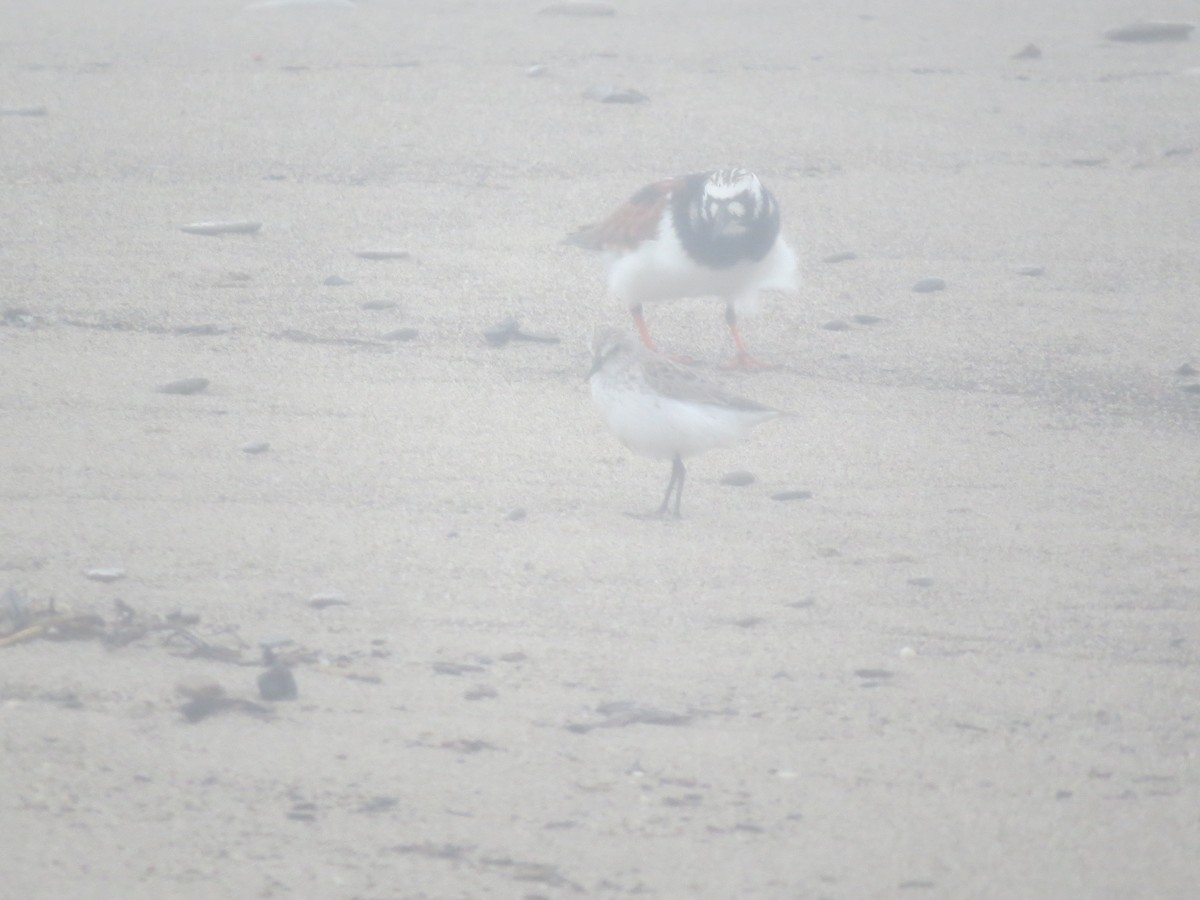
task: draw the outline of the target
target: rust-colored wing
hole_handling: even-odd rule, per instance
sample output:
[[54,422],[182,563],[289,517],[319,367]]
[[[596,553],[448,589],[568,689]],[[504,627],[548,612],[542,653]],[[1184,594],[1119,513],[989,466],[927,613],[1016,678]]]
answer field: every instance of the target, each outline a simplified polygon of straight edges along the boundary
[[593,250],[614,250],[619,251],[636,249],[643,241],[656,239],[663,214],[669,203],[672,192],[683,185],[683,178],[669,178],[648,185],[640,190],[602,222],[584,227],[566,238],[562,242]]

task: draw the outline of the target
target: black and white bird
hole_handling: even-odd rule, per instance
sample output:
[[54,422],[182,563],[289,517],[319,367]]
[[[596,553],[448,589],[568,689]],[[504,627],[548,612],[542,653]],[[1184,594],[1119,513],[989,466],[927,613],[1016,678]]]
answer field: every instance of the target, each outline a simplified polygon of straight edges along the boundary
[[645,186],[603,221],[583,228],[566,238],[565,243],[605,252],[609,263],[609,291],[628,305],[644,345],[654,349],[643,315],[644,304],[705,295],[723,300],[726,306],[726,320],[738,352],[729,366],[749,369],[762,366],[748,354],[738,326],[739,315],[753,310],[761,290],[795,291],[798,285],[796,257],[780,233],[780,216],[777,201],[753,173],[745,169],[733,168],[669,178]]

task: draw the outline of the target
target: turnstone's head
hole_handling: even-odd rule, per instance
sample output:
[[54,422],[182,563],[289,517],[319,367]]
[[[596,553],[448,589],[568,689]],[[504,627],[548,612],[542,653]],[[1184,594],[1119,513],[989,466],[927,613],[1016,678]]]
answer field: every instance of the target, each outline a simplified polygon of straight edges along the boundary
[[730,235],[744,233],[753,221],[762,214],[764,202],[764,190],[757,176],[744,168],[718,170],[710,174],[704,185],[700,214],[711,226],[715,232]]

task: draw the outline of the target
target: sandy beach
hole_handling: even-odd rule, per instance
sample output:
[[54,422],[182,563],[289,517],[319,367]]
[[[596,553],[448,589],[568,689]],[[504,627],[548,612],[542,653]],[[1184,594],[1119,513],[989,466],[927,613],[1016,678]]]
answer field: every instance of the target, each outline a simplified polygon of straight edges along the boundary
[[[1120,41],[1104,32],[1145,19],[1189,23],[1195,3],[717,3],[614,3],[606,16],[523,3],[51,0],[0,6],[0,898],[29,898],[939,898],[1195,898],[1200,869],[1200,40]],[[768,294],[743,333],[772,371],[726,374],[717,365],[732,350],[719,303],[693,299],[650,310],[655,337],[727,389],[797,413],[691,462],[681,522],[633,518],[659,504],[669,466],[628,453],[602,425],[585,386],[592,330],[631,321],[606,290],[602,260],[559,241],[656,178],[730,165],[751,167],[776,196],[804,278],[798,294]],[[295,676],[295,699],[261,698],[264,647]],[[484,333],[511,318],[542,341],[487,342]],[[253,233],[193,234],[184,225],[259,222]],[[597,88],[638,91],[640,103],[600,103]],[[180,379],[205,379],[194,393],[162,392]]]

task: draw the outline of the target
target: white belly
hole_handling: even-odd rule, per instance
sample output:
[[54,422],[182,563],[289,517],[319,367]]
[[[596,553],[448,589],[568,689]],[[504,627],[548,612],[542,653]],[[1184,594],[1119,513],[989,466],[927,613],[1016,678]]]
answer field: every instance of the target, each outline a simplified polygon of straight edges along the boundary
[[764,259],[723,268],[711,268],[700,265],[688,257],[669,223],[664,223],[657,240],[643,242],[637,249],[610,259],[609,286],[611,293],[631,306],[686,297],[715,296],[728,302],[752,304],[759,291],[774,289],[794,292],[798,286],[796,258],[781,236]]
[[672,459],[677,455],[686,458],[716,447],[730,444],[745,436],[754,426],[777,416],[774,410],[741,410],[719,406],[681,401],[625,386],[617,388],[604,384],[603,379],[594,377],[591,382],[592,398],[608,426],[625,446],[636,453],[655,458]]

